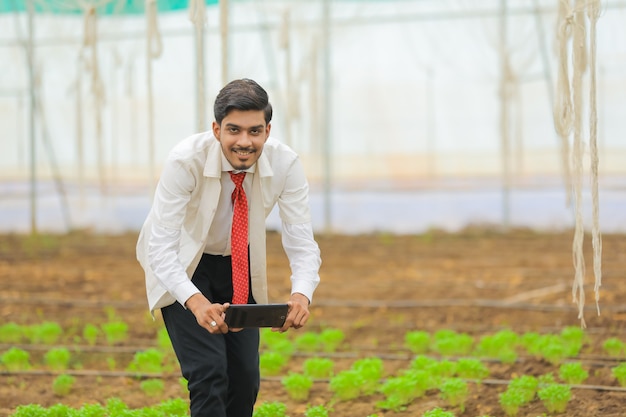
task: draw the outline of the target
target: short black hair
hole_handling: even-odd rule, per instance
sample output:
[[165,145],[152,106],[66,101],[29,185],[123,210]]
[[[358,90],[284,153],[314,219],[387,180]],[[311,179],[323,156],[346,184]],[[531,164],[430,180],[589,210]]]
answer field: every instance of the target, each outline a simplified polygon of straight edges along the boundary
[[245,78],[232,81],[222,88],[215,99],[214,108],[214,113],[215,121],[221,125],[223,119],[227,116],[230,111],[235,110],[247,111],[248,110],[263,110],[266,124],[270,123],[273,111],[269,99],[267,92],[257,83],[250,79]]

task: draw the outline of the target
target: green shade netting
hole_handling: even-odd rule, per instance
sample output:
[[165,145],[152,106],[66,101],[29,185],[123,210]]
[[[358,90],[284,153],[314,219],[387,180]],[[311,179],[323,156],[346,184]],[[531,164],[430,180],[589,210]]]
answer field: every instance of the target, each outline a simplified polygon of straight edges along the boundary
[[[143,14],[145,9],[145,0],[33,0],[36,13],[65,14],[83,14],[80,4],[91,4],[97,7],[98,14],[111,15],[138,14]],[[0,13],[23,12],[27,10],[27,0],[0,0]],[[188,0],[156,0],[158,10],[166,12],[186,9],[188,5]],[[206,5],[214,5],[218,3],[218,0],[205,0]]]

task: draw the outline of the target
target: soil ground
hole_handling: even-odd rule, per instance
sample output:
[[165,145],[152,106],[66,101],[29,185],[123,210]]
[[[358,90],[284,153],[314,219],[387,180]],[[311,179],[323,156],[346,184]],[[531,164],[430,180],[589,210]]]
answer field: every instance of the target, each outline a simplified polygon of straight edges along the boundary
[[[339,369],[347,369],[356,358],[377,356],[385,358],[385,376],[393,376],[409,366],[412,356],[403,344],[406,331],[449,329],[479,337],[507,328],[517,332],[557,333],[567,326],[580,326],[571,292],[574,270],[572,259],[572,233],[539,233],[523,230],[501,233],[487,230],[471,229],[455,234],[432,232],[417,236],[398,236],[382,234],[351,236],[321,235],[317,238],[323,255],[322,281],[316,293],[308,328],[289,332],[294,338],[308,330],[315,331],[328,327],[342,329],[347,336],[343,346],[333,356]],[[48,321],[60,323],[66,331],[61,345],[74,346],[73,369],[78,382],[70,394],[61,398],[52,393],[52,382],[57,374],[41,365],[46,346],[24,344],[19,346],[30,351],[32,363],[40,363],[28,372],[9,372],[0,364],[0,417],[10,416],[19,404],[37,403],[47,407],[60,402],[74,407],[118,397],[134,408],[160,403],[165,398],[184,398],[177,367],[164,375],[166,390],[162,396],[150,397],[139,388],[140,380],[123,372],[135,352],[156,346],[156,333],[163,326],[159,316],[154,322],[146,309],[142,272],[134,257],[135,234],[104,236],[82,232],[59,236],[26,236],[6,235],[0,237],[0,323],[36,324]],[[564,415],[571,417],[626,416],[626,393],[612,376],[610,369],[626,358],[609,357],[601,345],[610,336],[626,341],[626,279],[626,235],[603,235],[603,283],[600,294],[600,316],[595,311],[590,237],[586,237],[586,321],[589,340],[578,358],[591,375],[583,386],[573,388],[573,396]],[[413,402],[404,412],[381,411],[375,404],[383,398],[381,393],[347,402],[335,402],[331,417],[419,416],[437,406],[454,412],[456,416],[505,416],[497,400],[511,378],[523,374],[541,375],[558,369],[544,360],[522,355],[514,364],[490,363],[491,376],[481,384],[473,384],[464,411],[447,405],[435,391]],[[316,381],[307,402],[290,401],[278,377],[263,378],[258,402],[283,401],[291,417],[303,416],[308,405],[329,404],[332,398],[327,381]],[[285,301],[290,287],[288,262],[281,248],[279,234],[268,234],[268,266],[271,302]],[[84,324],[104,324],[113,315],[129,324],[129,338],[111,347],[102,340],[94,347],[77,344]],[[542,403],[537,400],[521,409],[518,416],[540,416],[548,413]],[[294,355],[283,375],[290,370],[301,371],[305,354]],[[0,354],[12,346],[1,345]]]

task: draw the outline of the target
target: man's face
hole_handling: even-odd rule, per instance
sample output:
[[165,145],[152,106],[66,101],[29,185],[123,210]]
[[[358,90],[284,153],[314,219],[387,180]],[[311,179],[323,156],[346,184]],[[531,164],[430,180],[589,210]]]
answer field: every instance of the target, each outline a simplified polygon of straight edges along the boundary
[[261,154],[264,144],[269,136],[270,132],[271,124],[265,124],[264,112],[253,110],[248,111],[232,110],[222,121],[220,126],[214,120],[212,127],[214,135],[221,144],[222,150],[226,158],[235,170],[244,170],[249,168],[257,161]]

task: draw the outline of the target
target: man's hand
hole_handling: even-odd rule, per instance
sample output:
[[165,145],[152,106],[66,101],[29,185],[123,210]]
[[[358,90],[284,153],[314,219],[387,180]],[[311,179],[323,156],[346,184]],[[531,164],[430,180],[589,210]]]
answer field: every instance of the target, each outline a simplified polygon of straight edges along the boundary
[[288,314],[284,324],[281,328],[275,328],[272,330],[276,331],[285,332],[291,327],[298,329],[305,325],[310,315],[308,307],[310,302],[306,296],[300,293],[295,293],[291,295],[290,299],[287,303],[289,306]]
[[187,308],[194,314],[199,325],[213,334],[226,333],[230,330],[224,321],[226,309],[231,305],[228,303],[222,304],[212,303],[203,295],[200,293],[196,293],[187,300],[185,304]]

